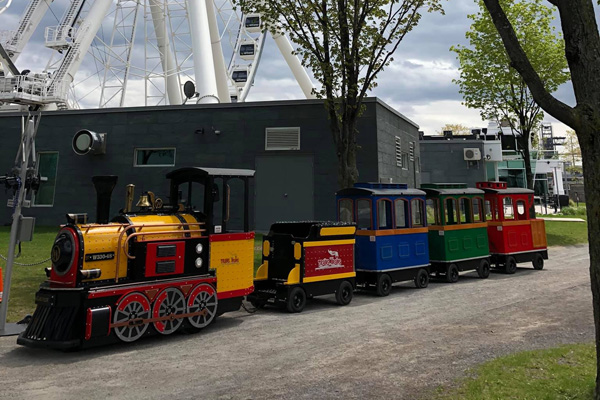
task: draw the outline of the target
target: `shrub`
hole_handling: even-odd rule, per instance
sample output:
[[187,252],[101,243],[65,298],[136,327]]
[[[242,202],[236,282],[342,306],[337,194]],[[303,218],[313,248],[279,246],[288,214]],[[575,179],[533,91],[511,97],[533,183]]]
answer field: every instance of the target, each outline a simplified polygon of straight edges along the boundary
[[561,214],[566,215],[567,215],[578,216],[576,215],[585,216],[586,214],[586,208],[584,207],[579,207],[569,206],[567,207],[563,207],[561,210]]

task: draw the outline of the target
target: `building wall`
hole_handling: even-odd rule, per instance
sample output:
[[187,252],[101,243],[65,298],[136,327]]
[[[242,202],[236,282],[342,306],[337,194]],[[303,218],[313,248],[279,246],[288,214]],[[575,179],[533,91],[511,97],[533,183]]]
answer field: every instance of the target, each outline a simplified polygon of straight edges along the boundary
[[[24,211],[25,215],[36,216],[39,225],[55,225],[64,222],[64,214],[87,212],[91,220],[95,220],[96,197],[91,180],[91,175],[117,175],[119,179],[112,198],[111,213],[115,214],[124,206],[125,186],[130,183],[136,184],[136,197],[143,191],[151,190],[165,200],[168,193],[168,183],[165,178],[166,173],[177,168],[188,166],[255,169],[257,157],[313,157],[313,214],[306,218],[335,219],[334,193],[337,189],[337,160],[326,113],[322,101],[316,100],[270,102],[117,109],[58,111],[43,113],[36,141],[37,151],[59,151],[59,156],[54,205],[50,207],[33,207]],[[386,157],[380,157],[378,152],[387,152],[388,145],[378,145],[378,141],[389,143],[391,137],[398,134],[414,137],[417,133],[418,126],[401,121],[403,117],[375,98],[365,100],[366,109],[358,124],[360,148],[357,159],[361,181],[377,181],[383,176],[391,176],[396,182],[408,179],[410,175],[398,168],[393,169]],[[8,171],[12,168],[19,140],[21,122],[19,114],[0,115],[0,123],[3,127],[3,144],[0,148],[0,171]],[[301,145],[300,150],[284,151],[265,151],[265,131],[266,127],[300,127]],[[106,154],[78,156],[72,150],[72,137],[80,128],[107,134]],[[175,167],[134,167],[134,150],[144,148],[176,147]],[[10,222],[11,209],[4,207],[0,212],[0,223]],[[283,208],[293,206],[290,202],[280,202],[273,206]],[[3,204],[11,196],[5,194]],[[262,205],[250,204],[254,208]]]
[[[415,123],[405,118],[399,118],[398,113],[383,103],[378,109],[377,116],[377,128],[378,136],[377,145],[379,176],[383,181],[387,181],[391,178],[393,182],[406,183],[411,187],[415,187],[421,184],[420,163],[420,151],[418,127]],[[400,151],[405,154],[405,159],[404,165],[398,166],[396,138],[400,138]],[[410,155],[410,149],[412,143],[413,149],[413,155],[411,159]]]
[[421,140],[420,142],[422,173],[422,183],[465,183],[471,187],[475,187],[476,182],[487,180],[486,162],[482,160],[478,161],[464,161],[464,148],[479,148],[482,155],[485,154],[483,146],[484,142],[480,140],[466,140],[454,139],[452,140]]

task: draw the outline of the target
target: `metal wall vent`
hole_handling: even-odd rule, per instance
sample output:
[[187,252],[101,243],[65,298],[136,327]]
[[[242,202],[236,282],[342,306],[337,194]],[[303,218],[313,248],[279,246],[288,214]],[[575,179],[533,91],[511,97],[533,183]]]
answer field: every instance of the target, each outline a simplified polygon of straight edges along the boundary
[[283,128],[266,128],[265,137],[265,150],[300,150],[300,127],[285,127]]
[[402,154],[401,139],[399,136],[395,136],[395,151],[396,163],[398,167],[402,167]]

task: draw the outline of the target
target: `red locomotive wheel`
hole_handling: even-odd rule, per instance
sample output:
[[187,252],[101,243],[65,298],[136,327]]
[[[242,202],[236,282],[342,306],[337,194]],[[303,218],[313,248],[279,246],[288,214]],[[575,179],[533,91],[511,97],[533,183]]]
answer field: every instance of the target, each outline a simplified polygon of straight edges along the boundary
[[216,292],[213,286],[205,283],[201,283],[194,288],[188,297],[187,306],[187,313],[195,313],[206,310],[206,313],[188,317],[187,320],[193,327],[198,329],[206,327],[212,322],[215,317],[217,312],[218,302]]
[[183,322],[183,319],[175,317],[178,315],[184,314],[186,309],[186,302],[183,294],[178,288],[170,287],[162,291],[157,297],[153,306],[153,318],[171,317],[167,320],[154,322],[154,327],[156,331],[162,334],[167,335],[177,331]]
[[140,293],[135,292],[127,295],[120,300],[114,312],[113,324],[129,322],[129,325],[114,328],[114,332],[119,339],[125,342],[133,342],[142,337],[148,328],[148,324],[142,321],[150,318],[150,303],[146,296]]

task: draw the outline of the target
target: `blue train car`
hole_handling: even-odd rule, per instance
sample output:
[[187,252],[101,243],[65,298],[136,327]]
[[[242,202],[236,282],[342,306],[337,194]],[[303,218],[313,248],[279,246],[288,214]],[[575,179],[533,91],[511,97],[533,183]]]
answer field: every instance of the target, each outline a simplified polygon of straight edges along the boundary
[[378,295],[383,296],[388,295],[394,282],[413,280],[417,288],[426,288],[429,282],[429,264],[428,231],[425,210],[425,192],[417,189],[409,189],[406,184],[383,183],[357,183],[353,187],[340,190],[336,194],[339,222],[354,222],[357,226],[355,252],[356,283],[366,288],[374,287]]

